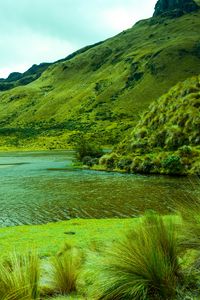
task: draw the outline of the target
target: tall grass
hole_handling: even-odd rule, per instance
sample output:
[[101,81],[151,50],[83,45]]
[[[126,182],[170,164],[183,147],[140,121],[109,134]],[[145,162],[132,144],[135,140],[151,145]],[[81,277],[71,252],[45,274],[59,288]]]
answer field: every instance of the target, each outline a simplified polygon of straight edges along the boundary
[[26,300],[39,299],[39,278],[40,274],[39,269],[39,259],[36,253],[27,254],[23,255],[19,255],[13,252],[6,261],[0,263],[0,299],[9,300]]
[[[96,300],[107,300],[153,299],[175,299],[177,285],[181,280],[182,276],[178,260],[178,246],[175,227],[171,220],[165,223],[161,217],[155,214],[146,214],[141,223],[130,231],[123,240],[115,244],[113,250],[108,252],[104,258],[100,259],[93,274],[98,274],[94,284],[92,294]],[[91,267],[94,269],[94,265]]]
[[200,251],[200,197],[187,195],[178,205],[178,210],[182,218],[183,225],[182,227],[183,231],[182,233],[181,244],[183,248],[188,249],[193,249],[199,251]]
[[66,246],[64,250],[54,257],[53,256],[51,271],[52,280],[51,281],[52,286],[55,291],[62,295],[68,294],[74,292],[76,292],[77,288],[77,280],[79,273],[82,261],[82,255],[78,249]]

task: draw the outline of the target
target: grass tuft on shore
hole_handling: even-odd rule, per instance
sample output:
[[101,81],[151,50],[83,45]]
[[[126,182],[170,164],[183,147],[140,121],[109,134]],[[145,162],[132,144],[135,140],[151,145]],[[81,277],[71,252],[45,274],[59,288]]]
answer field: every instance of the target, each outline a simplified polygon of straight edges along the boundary
[[52,279],[51,284],[54,290],[55,291],[62,295],[66,295],[77,291],[77,281],[81,266],[83,257],[82,258],[82,253],[76,248],[71,248],[73,247],[67,245],[62,252],[53,257],[52,261],[51,270],[51,275]]
[[[93,276],[96,271],[96,276],[91,295],[93,295],[95,299],[102,300],[121,299],[119,300],[140,299],[174,299],[178,282],[182,280],[181,268],[178,260],[179,254],[179,249],[175,226],[172,221],[164,222],[162,217],[152,213],[148,213],[138,225],[131,229],[131,231],[123,239],[113,244],[113,249],[104,254],[97,262]],[[92,262],[89,267],[94,268]]]
[[0,299],[7,300],[34,300],[39,299],[40,294],[39,291],[39,284],[40,270],[39,261],[38,257],[36,253],[31,253],[20,255],[12,252],[6,260],[1,262],[0,267]]

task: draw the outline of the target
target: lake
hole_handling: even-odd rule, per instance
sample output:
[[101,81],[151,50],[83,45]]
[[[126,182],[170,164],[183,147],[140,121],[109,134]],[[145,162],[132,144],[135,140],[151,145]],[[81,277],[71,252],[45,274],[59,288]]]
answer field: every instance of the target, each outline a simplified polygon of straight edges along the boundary
[[70,151],[48,151],[44,152],[14,152],[0,153],[0,226],[2,227],[25,224],[38,224],[74,218],[104,218],[135,217],[141,215],[146,209],[152,209],[164,213],[173,213],[176,206],[176,202],[188,198],[190,202],[194,192],[199,193],[199,184],[198,180],[178,177],[156,176],[146,176],[92,171],[86,170],[78,170],[73,168],[72,164],[74,157],[74,153]]

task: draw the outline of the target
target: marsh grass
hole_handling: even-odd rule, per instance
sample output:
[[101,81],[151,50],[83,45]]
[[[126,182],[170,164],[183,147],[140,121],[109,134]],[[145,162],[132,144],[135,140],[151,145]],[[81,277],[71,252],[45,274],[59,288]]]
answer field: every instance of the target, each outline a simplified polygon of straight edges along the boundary
[[144,216],[143,221],[130,231],[123,240],[115,243],[113,249],[108,251],[103,258],[97,258],[96,262],[91,262],[89,266],[93,273],[94,277],[96,272],[95,282],[91,289],[91,296],[98,300],[147,299],[174,299],[178,285],[182,280],[182,274],[178,259],[179,251],[176,234],[176,229],[172,221],[165,222],[162,217],[153,213],[149,213]]
[[[200,198],[197,191],[197,193],[191,195],[187,194],[183,197],[182,202],[177,204],[177,209],[182,219],[181,234],[180,232],[179,242],[181,249],[186,252],[185,259],[186,263],[185,264],[186,267],[184,271],[185,274],[189,274],[188,279],[189,277],[190,284],[187,285],[190,290],[192,287],[193,293],[195,290],[197,294],[199,294],[200,288]],[[196,186],[199,185],[199,181],[198,177],[196,177],[191,179],[191,184],[194,185],[194,190],[196,190]]]
[[195,250],[200,252],[200,195],[198,192],[199,183],[200,183],[199,179],[197,176],[189,179],[190,189],[193,188],[196,192],[192,194],[186,193],[182,197],[181,201],[177,202],[177,210],[182,220],[182,233],[180,237],[180,243],[182,248],[186,250]]
[[58,294],[64,295],[72,293],[77,291],[77,281],[81,266],[83,258],[82,253],[76,248],[74,248],[68,245],[65,245],[64,249],[60,252],[52,259],[51,272],[51,284],[55,292],[60,293]]
[[26,300],[39,299],[39,284],[40,270],[39,261],[38,257],[36,253],[30,253],[22,255],[18,255],[17,253],[12,253],[6,261],[1,262],[0,267],[0,299],[9,300]]

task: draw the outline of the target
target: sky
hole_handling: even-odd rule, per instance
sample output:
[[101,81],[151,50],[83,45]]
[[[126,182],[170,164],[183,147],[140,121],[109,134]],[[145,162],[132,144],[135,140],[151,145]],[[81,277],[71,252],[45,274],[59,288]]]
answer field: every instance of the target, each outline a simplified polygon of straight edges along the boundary
[[5,78],[12,72],[24,72],[34,64],[38,64],[42,62],[52,62],[65,57],[71,53],[85,46],[104,40],[117,34],[122,31],[131,27],[139,20],[151,17],[157,0],[0,0],[0,78]]

